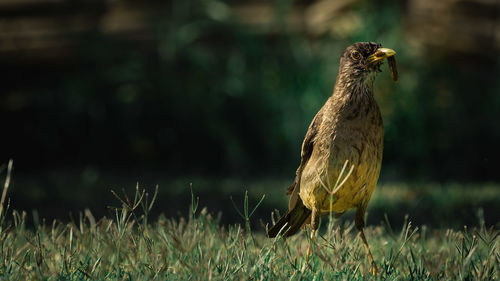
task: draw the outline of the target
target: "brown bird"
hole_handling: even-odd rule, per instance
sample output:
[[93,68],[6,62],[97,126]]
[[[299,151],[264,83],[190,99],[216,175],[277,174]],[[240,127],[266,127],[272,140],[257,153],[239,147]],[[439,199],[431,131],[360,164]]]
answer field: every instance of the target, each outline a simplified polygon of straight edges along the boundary
[[[333,93],[311,122],[302,145],[301,162],[296,172],[295,182],[288,188],[287,194],[290,195],[289,210],[268,232],[268,237],[275,237],[280,233],[285,237],[293,235],[305,224],[312,224],[311,239],[314,243],[314,237],[319,224],[320,217],[334,212],[336,218],[349,209],[356,209],[355,224],[363,242],[371,265],[370,271],[376,275],[377,269],[363,231],[365,211],[377,182],[381,168],[383,145],[383,124],[379,108],[374,98],[373,89],[374,80],[384,59],[388,58],[393,80],[397,81],[397,72],[394,59],[395,51],[385,48],[379,44],[371,42],[360,42],[349,46],[341,56],[339,70]],[[307,257],[308,262],[311,246],[309,246]]]

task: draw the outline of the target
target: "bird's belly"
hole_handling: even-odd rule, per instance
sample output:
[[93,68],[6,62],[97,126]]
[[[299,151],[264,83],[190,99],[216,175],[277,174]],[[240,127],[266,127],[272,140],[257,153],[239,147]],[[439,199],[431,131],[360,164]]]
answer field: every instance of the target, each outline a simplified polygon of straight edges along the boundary
[[[302,173],[300,188],[300,196],[305,206],[311,209],[314,207],[320,210],[321,213],[338,212],[342,212],[359,206],[364,202],[369,201],[379,176],[381,164],[381,147],[377,146],[370,148],[365,148],[361,151],[354,146],[349,146],[341,149],[338,149],[323,157],[312,158]],[[345,165],[347,159],[347,165]]]

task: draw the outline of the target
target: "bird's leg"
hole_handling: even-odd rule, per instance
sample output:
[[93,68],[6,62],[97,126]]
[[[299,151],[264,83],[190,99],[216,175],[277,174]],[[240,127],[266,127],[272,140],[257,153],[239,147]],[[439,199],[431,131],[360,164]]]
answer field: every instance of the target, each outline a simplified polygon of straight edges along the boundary
[[356,212],[355,219],[355,225],[360,234],[360,236],[362,240],[370,262],[370,272],[374,277],[377,273],[377,267],[372,255],[367,241],[363,230],[365,224],[364,221],[364,216],[366,208],[367,207],[358,207]]
[[308,264],[311,252],[312,244],[313,246],[314,242],[315,235],[319,225],[319,214],[318,209],[314,207],[312,210],[311,219],[311,229],[312,227],[311,236],[311,242],[309,246],[307,251],[306,262]]

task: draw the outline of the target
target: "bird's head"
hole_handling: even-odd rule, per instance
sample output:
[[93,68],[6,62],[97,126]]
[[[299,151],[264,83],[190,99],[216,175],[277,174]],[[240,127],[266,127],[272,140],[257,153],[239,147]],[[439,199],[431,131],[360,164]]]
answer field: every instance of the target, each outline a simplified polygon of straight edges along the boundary
[[[373,42],[358,42],[346,48],[345,51],[341,57],[339,69],[339,76],[345,81],[369,83],[372,83],[377,73],[381,71],[380,66],[385,58],[394,59],[395,51],[387,48],[382,48],[381,44]],[[397,74],[394,64],[394,69],[391,68],[391,74],[394,80],[397,81]]]

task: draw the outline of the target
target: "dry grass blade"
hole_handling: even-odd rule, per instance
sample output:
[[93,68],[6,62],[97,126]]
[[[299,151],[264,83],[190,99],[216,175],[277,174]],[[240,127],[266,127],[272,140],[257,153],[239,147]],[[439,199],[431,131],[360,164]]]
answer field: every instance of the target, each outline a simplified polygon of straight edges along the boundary
[[4,204],[8,188],[10,184],[11,174],[13,165],[13,161],[14,160],[10,159],[8,165],[6,178],[2,194],[0,201],[0,218],[2,217],[4,208]]

